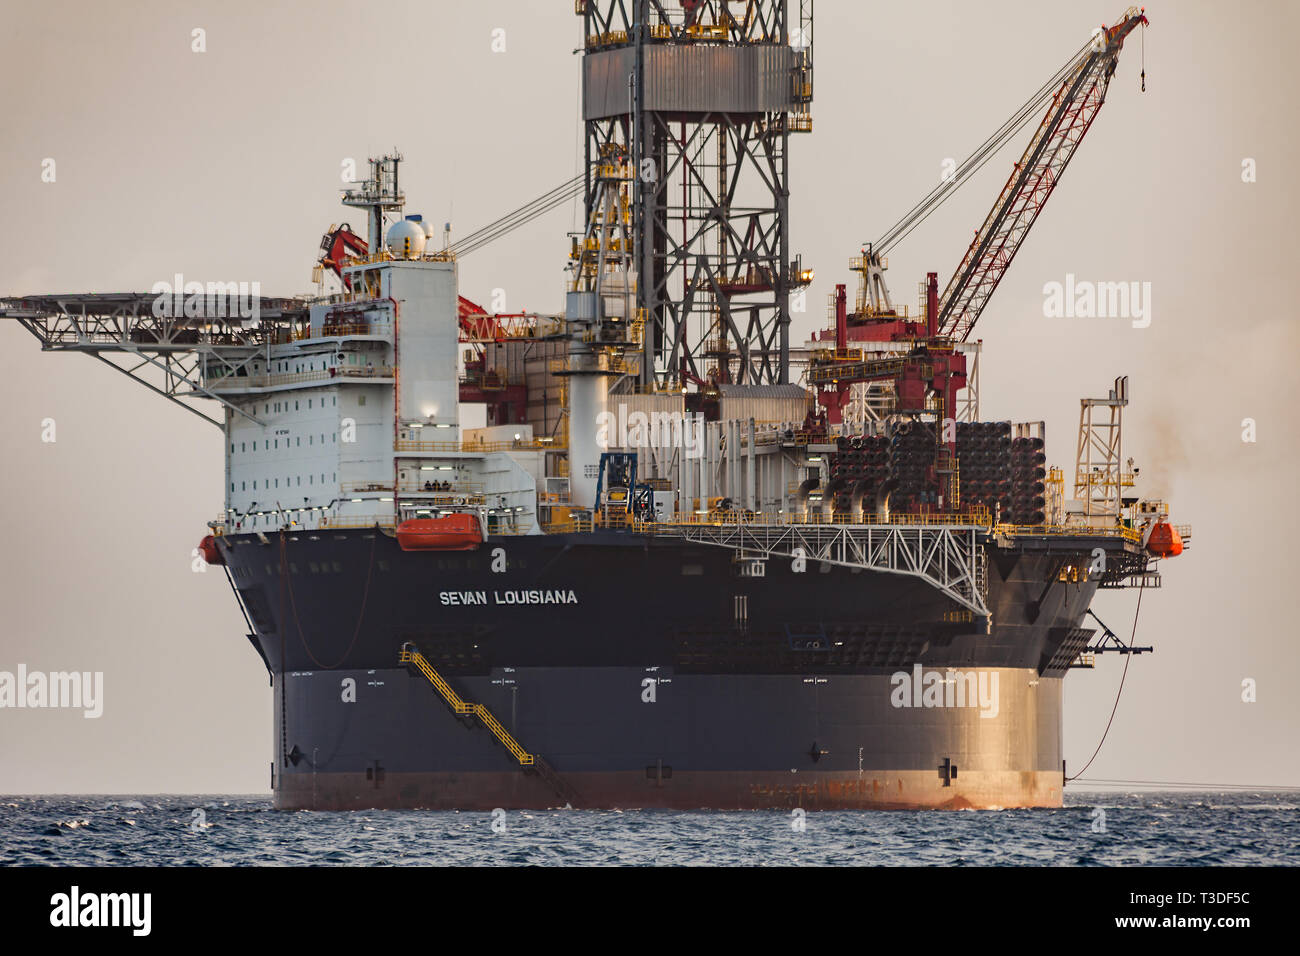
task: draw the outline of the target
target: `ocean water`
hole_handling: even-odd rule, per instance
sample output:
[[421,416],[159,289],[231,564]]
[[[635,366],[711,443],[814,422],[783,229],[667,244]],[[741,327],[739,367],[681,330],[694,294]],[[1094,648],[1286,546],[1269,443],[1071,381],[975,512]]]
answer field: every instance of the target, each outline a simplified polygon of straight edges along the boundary
[[180,866],[305,865],[892,865],[1239,866],[1300,864],[1300,795],[1288,792],[1070,792],[1060,810],[827,812],[739,812],[597,811],[421,812],[415,811],[277,812],[265,796],[0,796],[0,865],[176,865]]

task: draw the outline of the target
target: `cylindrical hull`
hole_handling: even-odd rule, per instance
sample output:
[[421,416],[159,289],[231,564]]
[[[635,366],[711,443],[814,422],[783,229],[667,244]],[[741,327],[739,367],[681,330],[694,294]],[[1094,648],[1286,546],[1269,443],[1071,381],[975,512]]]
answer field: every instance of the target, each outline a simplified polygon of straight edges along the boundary
[[[224,539],[221,546],[275,688],[273,788],[276,806],[287,809],[430,808],[477,810],[554,807],[699,809],[1056,807],[1062,804],[1062,677],[1089,632],[1078,626],[1096,586],[1059,572],[1087,552],[1087,542],[992,556],[987,576],[992,629],[953,612],[953,600],[915,576],[773,559],[759,578],[739,574],[725,549],[619,533],[493,539],[473,553],[404,553],[390,535],[373,530]],[[484,706],[490,718],[460,714],[424,674],[397,663],[403,645],[418,648],[458,700]],[[524,766],[487,726],[495,720],[537,763]]]
[[[905,771],[863,776],[856,773],[813,772],[799,775],[772,773],[702,772],[682,773],[659,789],[640,772],[576,773],[568,775],[575,789],[586,797],[578,806],[587,809],[774,810],[931,810],[1060,808],[1062,778],[1060,771],[975,773],[950,789],[936,788],[931,772]],[[275,808],[290,810],[424,809],[477,811],[556,808],[561,806],[547,786],[537,777],[508,771],[493,773],[424,772],[386,775],[378,787],[363,773],[322,773],[312,776],[294,775],[275,794]]]
[[[666,668],[521,668],[456,680],[458,695],[485,706],[528,751],[540,754],[564,783],[558,790],[544,774],[522,766],[475,717],[457,717],[422,675],[404,670],[290,672],[284,734],[298,760],[277,773],[276,806],[287,809],[353,809],[382,807],[479,810],[546,807],[719,809],[804,808],[939,808],[1059,806],[1061,799],[1061,681],[1016,668],[980,669],[976,672],[922,668],[922,689],[915,688],[916,669],[878,676],[679,675]],[[957,700],[957,681],[976,692]]]

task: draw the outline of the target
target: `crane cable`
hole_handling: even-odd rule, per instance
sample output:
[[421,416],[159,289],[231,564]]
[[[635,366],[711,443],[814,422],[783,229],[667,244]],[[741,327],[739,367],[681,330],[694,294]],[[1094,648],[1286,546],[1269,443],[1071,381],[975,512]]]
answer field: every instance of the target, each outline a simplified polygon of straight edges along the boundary
[[[1132,656],[1131,652],[1125,655],[1125,664],[1110,717],[1097,748],[1079,773],[1065,779],[1065,783],[1078,779],[1088,768],[1098,755],[1111,728],[1122,693],[1127,672]],[[1134,646],[1136,631],[1142,596],[1145,588],[1145,577],[1143,577],[1139,590],[1132,631],[1129,645],[1130,649]]]
[[463,256],[528,223],[550,211],[569,202],[584,192],[585,173],[572,178],[453,244],[450,248],[457,256]]
[[579,183],[575,186],[569,187],[563,192],[550,195],[544,203],[530,207],[526,213],[515,216],[508,222],[490,231],[486,228],[479,233],[454,247],[453,251],[460,256],[468,254],[555,209],[559,208],[573,200],[584,195],[585,190],[583,184]]
[[1057,90],[1067,77],[1081,66],[1081,60],[1090,54],[1093,42],[1090,38],[1055,74],[957,167],[951,179],[946,179],[933,189],[878,240],[871,246],[874,252],[881,254],[905,238],[947,200],[959,186],[963,185],[1013,138],[1019,133],[1047,102],[1055,96]]
[[571,180],[474,233],[452,246],[452,251],[459,255],[465,255],[485,245],[534,220],[540,216],[567,203],[584,192],[583,182]]
[[1140,40],[1141,56],[1141,92],[1146,92],[1145,75],[1145,40],[1146,24],[1143,22]]

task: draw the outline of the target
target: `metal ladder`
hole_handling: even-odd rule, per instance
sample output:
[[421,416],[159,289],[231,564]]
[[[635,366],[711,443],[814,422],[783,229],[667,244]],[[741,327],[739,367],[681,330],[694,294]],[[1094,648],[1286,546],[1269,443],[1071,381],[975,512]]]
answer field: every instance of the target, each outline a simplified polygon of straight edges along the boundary
[[526,771],[537,773],[570,808],[579,805],[579,793],[553,769],[541,756],[527,752],[484,705],[464,701],[423,655],[410,644],[402,646],[398,662],[416,667],[434,687],[457,716],[470,716],[478,718],[510,752]]
[[399,662],[414,665],[429,681],[458,716],[472,716],[478,718],[511,753],[521,766],[530,767],[536,765],[536,758],[525,750],[485,706],[463,700],[438,672],[431,665],[425,657],[408,645],[404,645],[399,655]]

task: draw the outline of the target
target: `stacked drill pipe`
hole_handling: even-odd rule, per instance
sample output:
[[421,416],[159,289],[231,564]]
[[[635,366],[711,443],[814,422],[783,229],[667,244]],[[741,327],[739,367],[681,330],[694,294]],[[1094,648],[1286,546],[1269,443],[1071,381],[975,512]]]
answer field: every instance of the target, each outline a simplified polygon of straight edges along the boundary
[[1036,525],[1045,522],[1045,458],[1043,439],[1034,437],[1015,438],[1011,443],[1011,472],[1009,518],[1011,523],[1021,525]]
[[844,515],[855,518],[864,512],[871,513],[875,510],[877,492],[885,485],[889,477],[889,439],[883,436],[852,435],[839,437],[836,442],[838,448],[831,459],[828,491],[834,495],[833,509],[837,515]]
[[889,439],[888,477],[883,490],[890,492],[890,512],[902,514],[916,514],[933,510],[938,504],[939,487],[935,477],[936,440],[933,428],[925,422],[905,420],[896,424]]
[[963,509],[972,510],[983,507],[991,514],[1008,514],[1014,505],[1011,426],[1009,422],[958,422],[956,428],[956,440],[958,463],[960,499]]

